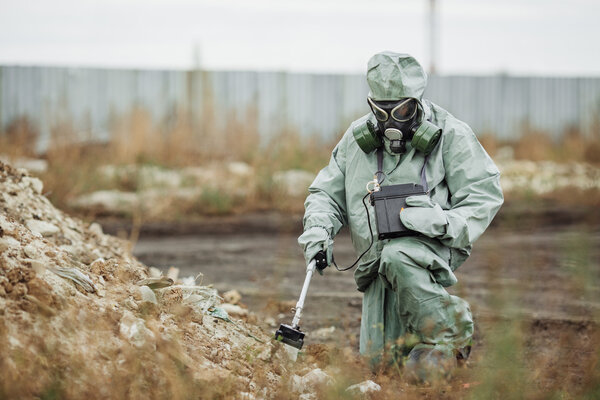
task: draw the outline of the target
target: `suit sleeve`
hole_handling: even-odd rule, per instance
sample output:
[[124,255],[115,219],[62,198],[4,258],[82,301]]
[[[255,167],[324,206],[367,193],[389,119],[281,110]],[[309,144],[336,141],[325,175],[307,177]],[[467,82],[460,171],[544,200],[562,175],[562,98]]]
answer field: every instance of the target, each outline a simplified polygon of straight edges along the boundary
[[309,195],[305,202],[305,213],[303,221],[305,231],[312,228],[320,228],[326,231],[330,238],[333,238],[343,226],[347,224],[347,214],[345,187],[346,140],[348,132],[336,146],[333,151],[328,165],[320,171],[315,179],[309,188]]
[[500,184],[500,173],[493,161],[485,151],[470,128],[465,123],[456,123],[456,126],[448,130],[446,139],[443,144],[443,157],[446,174],[446,180],[450,194],[450,209],[445,211],[447,223],[445,231],[439,238],[445,245],[456,248],[462,248],[472,244],[482,235],[503,203],[503,196]]

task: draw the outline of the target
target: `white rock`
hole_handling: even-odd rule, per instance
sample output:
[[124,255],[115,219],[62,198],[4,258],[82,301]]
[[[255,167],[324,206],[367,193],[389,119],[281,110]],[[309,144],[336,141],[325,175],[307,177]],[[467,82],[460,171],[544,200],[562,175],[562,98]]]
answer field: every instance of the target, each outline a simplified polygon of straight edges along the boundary
[[249,176],[253,173],[253,169],[247,164],[243,162],[232,162],[227,165],[227,168],[230,174],[235,175],[241,177],[245,177]]
[[119,167],[112,165],[103,165],[105,166],[100,166],[97,170],[97,171],[103,178],[110,179],[114,179],[119,178],[118,173],[123,169],[127,167]]
[[336,329],[335,326],[331,326],[326,328],[320,328],[310,333],[311,337],[315,338],[324,339],[329,337],[334,333]]
[[135,179],[138,188],[165,187],[173,188],[181,185],[183,179],[180,172],[176,170],[172,170],[160,167],[148,165],[139,166],[135,165],[116,166],[110,165],[100,167],[99,171],[105,178],[118,180],[125,179]]
[[70,203],[71,206],[77,208],[82,209],[99,208],[107,211],[119,213],[122,212],[128,212],[140,206],[140,202],[138,194],[131,192],[124,192],[113,190],[107,190],[103,191],[98,191],[80,196]]
[[309,193],[306,191],[316,176],[309,172],[302,170],[289,170],[287,171],[282,171],[276,172],[273,176],[273,181],[277,187],[279,187],[287,195],[295,197],[304,196]]
[[0,239],[0,252],[2,252],[12,247],[20,247],[20,242],[14,238],[10,236],[5,236],[1,238]]
[[301,378],[296,375],[292,376],[292,389],[294,392],[303,393],[312,392],[317,386],[324,385],[329,385],[333,384],[333,379],[325,372],[319,368],[316,368],[306,374]]
[[271,360],[272,351],[272,347],[273,347],[271,343],[267,343],[267,344],[264,348],[257,356],[258,359],[267,362]]
[[123,305],[133,310],[138,310],[139,308],[138,304],[135,302],[133,298],[129,297],[123,301]]
[[162,272],[158,268],[154,267],[149,267],[149,276],[153,278],[159,278],[162,276]]
[[346,391],[353,395],[373,393],[381,390],[381,386],[370,380],[369,380],[353,385],[349,386]]
[[177,282],[179,275],[179,269],[175,267],[170,267],[167,273],[167,277],[172,279],[175,282]]
[[186,178],[194,181],[201,184],[215,184],[215,172],[205,167],[184,167],[182,172]]
[[32,243],[31,243],[26,246],[25,246],[23,250],[26,256],[32,259],[36,259],[39,255],[39,251],[36,246]]
[[8,336],[8,342],[11,347],[23,347],[22,343],[16,338],[12,336]]
[[244,316],[248,315],[248,310],[241,307],[237,305],[227,303],[224,303],[219,306],[229,314],[229,315],[236,316]]
[[322,384],[329,384],[333,383],[333,379],[325,372],[319,368],[316,368],[303,376],[303,380],[306,385],[310,386],[314,386]]
[[[205,313],[211,308],[216,306],[219,302],[219,298],[216,289],[198,286],[194,287],[187,287],[176,285],[167,289],[174,290],[182,289],[184,292],[183,299],[183,303],[188,304],[197,309]],[[227,313],[223,311],[223,314],[227,315]]]
[[21,157],[17,158],[13,158],[6,155],[0,155],[0,159],[16,168],[21,168],[26,170],[37,174],[46,172],[48,168],[48,164],[46,160]]
[[[92,264],[96,259],[100,258],[97,253],[92,255],[85,247],[81,247],[73,245],[63,245],[58,247],[65,251],[71,256],[71,257],[87,265]],[[76,241],[75,244],[79,244]]]
[[31,219],[26,222],[27,229],[28,227],[32,232],[40,234],[44,237],[48,237],[53,235],[59,232],[61,230],[57,226],[48,222],[32,219]]
[[499,161],[500,162],[505,162],[512,161],[514,158],[514,150],[512,147],[508,146],[504,146],[504,147],[499,148],[496,152],[494,159]]
[[234,304],[238,304],[241,299],[241,295],[236,289],[225,292],[222,296],[226,303]]
[[75,255],[76,253],[76,249],[71,245],[65,245],[67,244],[59,246],[59,250],[60,249],[64,251],[70,255]]
[[[103,264],[107,261],[103,258],[105,257],[97,257],[90,265],[90,267],[93,269],[98,267],[102,267],[102,263]],[[100,277],[102,277],[101,274]]]
[[240,392],[239,395],[240,396],[239,398],[243,400],[255,400],[256,398],[252,393],[248,392]]
[[99,223],[95,222],[94,222],[89,226],[89,230],[93,233],[98,236],[100,236],[103,234],[103,230],[101,225]]
[[150,340],[154,340],[154,334],[145,326],[145,322],[143,319],[135,317],[130,311],[125,311],[120,321],[119,330],[120,334],[131,343],[138,348],[142,347]]
[[35,274],[41,274],[46,268],[45,264],[38,260],[31,260],[30,262],[33,270],[37,273]]
[[178,187],[182,185],[183,177],[179,171],[171,170],[154,166],[145,165],[138,169],[138,184],[143,188],[161,187],[174,188]]
[[89,255],[92,259],[93,260],[102,258],[102,252],[97,248],[93,248],[95,249],[92,249]]
[[31,187],[35,193],[40,194],[42,194],[43,188],[43,183],[40,179],[33,177],[32,177],[27,176],[22,178],[22,182],[27,186]]
[[181,279],[183,285],[188,286],[194,286],[196,283],[196,281],[194,277],[192,276],[188,276]]
[[316,400],[317,398],[316,394],[314,393],[304,393],[300,395],[299,395],[298,399],[301,400]]
[[291,380],[291,389],[292,391],[298,393],[299,391],[300,393],[303,388],[302,381],[302,377],[301,377],[297,375],[292,375]]
[[138,290],[141,296],[141,302],[144,303],[150,303],[157,304],[157,301],[156,296],[153,290],[147,286],[140,286],[139,285]]

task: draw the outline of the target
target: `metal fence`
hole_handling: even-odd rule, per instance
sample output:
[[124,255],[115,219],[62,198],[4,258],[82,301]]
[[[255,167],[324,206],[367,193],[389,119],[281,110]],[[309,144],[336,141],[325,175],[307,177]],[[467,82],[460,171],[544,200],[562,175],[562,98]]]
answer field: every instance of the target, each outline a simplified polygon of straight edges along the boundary
[[[108,140],[115,118],[126,115],[136,108],[146,110],[157,124],[168,123],[182,116],[189,117],[196,127],[203,127],[202,121],[211,118],[211,129],[224,129],[228,122],[254,123],[262,138],[269,139],[286,130],[293,130],[302,135],[316,135],[325,139],[331,139],[343,132],[352,120],[368,112],[365,97],[368,91],[364,75],[309,74],[277,72],[142,70],[44,67],[0,66],[0,127],[3,131],[16,118],[27,117],[39,131],[38,149],[43,150],[47,146],[52,127],[66,120],[78,131],[95,140]],[[516,139],[527,130],[541,130],[558,139],[567,129],[576,129],[588,136],[597,127],[600,110],[600,78],[566,78],[497,76],[430,76],[425,96],[468,123],[477,134],[488,133],[503,139]]]

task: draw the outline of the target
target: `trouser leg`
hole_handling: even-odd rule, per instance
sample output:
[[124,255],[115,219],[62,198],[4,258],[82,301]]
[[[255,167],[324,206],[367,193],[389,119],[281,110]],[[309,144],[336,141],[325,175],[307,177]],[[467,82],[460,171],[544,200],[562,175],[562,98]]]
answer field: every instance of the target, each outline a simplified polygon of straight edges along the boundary
[[404,327],[398,333],[404,331],[414,334],[421,345],[426,345],[455,350],[469,345],[473,331],[473,322],[468,303],[459,297],[450,295],[443,286],[436,282],[434,276],[427,267],[435,264],[437,268],[447,262],[423,245],[409,238],[404,238],[388,242],[382,251],[379,274],[388,288],[394,291],[396,300],[394,305],[399,321],[384,321],[384,325],[388,325],[395,330],[394,325],[400,325]]
[[398,316],[395,305],[397,301],[395,292],[387,289],[383,279],[379,276],[369,285],[363,296],[361,325],[360,338],[360,353],[366,356],[373,358],[377,361],[384,347],[396,344],[398,338],[404,337],[406,332],[405,327],[405,323]]

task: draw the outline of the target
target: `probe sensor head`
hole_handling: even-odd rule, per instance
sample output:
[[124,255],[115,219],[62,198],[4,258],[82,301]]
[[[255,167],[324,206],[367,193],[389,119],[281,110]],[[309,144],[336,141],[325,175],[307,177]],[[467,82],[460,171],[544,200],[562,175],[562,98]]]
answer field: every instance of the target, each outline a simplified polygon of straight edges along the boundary
[[275,340],[280,341],[286,344],[296,348],[300,350],[303,346],[305,334],[301,332],[299,327],[295,328],[289,325],[285,324],[281,324],[279,328],[275,333]]

